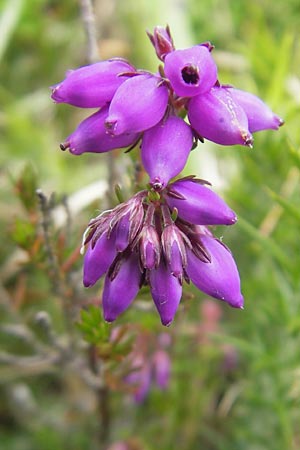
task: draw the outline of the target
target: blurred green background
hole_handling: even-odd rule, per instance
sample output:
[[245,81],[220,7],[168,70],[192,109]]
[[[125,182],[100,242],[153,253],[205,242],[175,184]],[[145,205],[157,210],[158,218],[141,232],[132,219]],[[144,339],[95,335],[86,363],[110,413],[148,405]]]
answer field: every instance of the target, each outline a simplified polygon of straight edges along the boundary
[[[144,30],[169,23],[177,49],[208,40],[216,46],[214,55],[219,67],[220,80],[258,95],[287,122],[278,132],[268,131],[255,135],[254,150],[237,147],[222,147],[206,142],[193,152],[185,172],[210,180],[240,217],[238,223],[230,229],[217,228],[215,232],[231,249],[239,266],[245,303],[245,311],[237,311],[220,304],[222,317],[210,337],[198,338],[206,319],[200,307],[205,296],[195,291],[193,301],[187,295],[169,332],[172,336],[172,378],[168,392],[152,391],[144,404],[135,407],[117,388],[110,394],[111,422],[110,442],[126,440],[130,449],[193,450],[295,450],[300,448],[300,204],[299,200],[300,140],[299,112],[300,106],[300,3],[295,0],[212,0],[125,1],[94,0],[100,57],[124,56],[140,67],[156,71],[157,61]],[[104,187],[98,183],[99,196],[89,189],[82,203],[70,217],[65,199],[96,182],[109,179],[112,163],[126,193],[130,191],[131,170],[127,154],[117,158],[88,154],[78,157],[59,151],[59,145],[85,115],[80,110],[64,105],[54,105],[48,87],[63,79],[66,70],[86,64],[86,40],[78,2],[72,0],[0,0],[0,220],[3,236],[0,252],[1,272],[0,385],[0,443],[4,450],[76,450],[109,448],[98,439],[99,424],[92,389],[83,388],[78,378],[78,365],[73,366],[68,354],[53,363],[51,358],[77,330],[74,324],[78,319],[80,306],[100,294],[97,288],[85,294],[80,280],[81,260],[76,252],[86,223],[95,211],[108,206],[107,195],[102,201]],[[120,323],[136,323],[155,333],[162,331],[155,311],[141,311],[133,307],[120,319]],[[65,216],[59,228],[48,222],[52,204]],[[45,246],[41,241],[41,220],[50,236]],[[42,189],[43,215],[35,192],[36,188]],[[56,257],[56,264],[49,272],[48,255]],[[37,354],[51,359],[42,367]],[[56,333],[49,328],[49,317]],[[78,353],[86,351],[79,346]]]

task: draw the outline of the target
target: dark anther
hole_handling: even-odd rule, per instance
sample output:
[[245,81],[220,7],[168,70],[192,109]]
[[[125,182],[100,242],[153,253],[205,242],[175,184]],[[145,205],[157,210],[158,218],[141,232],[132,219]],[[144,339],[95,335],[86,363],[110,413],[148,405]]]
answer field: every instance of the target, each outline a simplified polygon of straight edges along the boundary
[[60,148],[63,152],[64,151],[68,148],[68,144],[64,143],[62,143],[60,144]]
[[192,84],[195,85],[198,83],[199,79],[199,72],[198,67],[192,65],[188,65],[183,68],[181,72],[183,80],[188,84]]

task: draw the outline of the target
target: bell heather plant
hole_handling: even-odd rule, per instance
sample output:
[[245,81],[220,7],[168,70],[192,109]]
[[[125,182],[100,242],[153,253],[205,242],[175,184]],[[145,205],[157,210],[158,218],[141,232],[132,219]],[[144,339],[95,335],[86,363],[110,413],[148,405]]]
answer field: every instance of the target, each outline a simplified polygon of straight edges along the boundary
[[129,307],[143,285],[148,286],[163,325],[170,325],[178,308],[185,282],[192,283],[205,294],[221,300],[236,308],[243,308],[243,296],[241,292],[239,274],[233,256],[225,244],[216,238],[209,227],[215,225],[233,225],[238,218],[230,208],[210,187],[210,183],[191,176],[177,178],[185,166],[191,150],[206,139],[221,145],[238,145],[253,147],[253,132],[269,129],[278,129],[284,121],[271,111],[264,102],[252,94],[221,83],[213,56],[214,47],[209,41],[186,49],[175,50],[169,27],[157,26],[149,37],[161,63],[156,73],[136,68],[126,60],[115,58],[86,66],[67,72],[66,79],[52,87],[52,99],[57,103],[65,103],[82,108],[97,108],[98,110],[81,122],[76,129],[60,146],[63,151],[67,149],[76,156],[86,152],[103,153],[118,148],[140,147],[142,164],[149,177],[149,182],[145,189],[137,192],[128,200],[92,219],[84,235],[82,250],[85,254],[83,265],[83,282],[86,287],[92,286],[105,275],[102,302],[105,321],[112,322]]

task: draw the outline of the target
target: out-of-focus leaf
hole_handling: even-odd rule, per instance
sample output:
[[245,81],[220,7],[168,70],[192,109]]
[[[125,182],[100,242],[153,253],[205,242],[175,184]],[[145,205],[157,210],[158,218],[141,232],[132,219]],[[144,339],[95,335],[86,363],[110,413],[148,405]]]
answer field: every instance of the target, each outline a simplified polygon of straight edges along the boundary
[[25,2],[24,0],[6,0],[2,11],[0,15],[0,62],[2,58],[12,36],[14,31],[17,26],[21,16],[23,6]]
[[107,323],[103,320],[100,308],[91,304],[87,310],[82,310],[80,314],[81,316],[81,322],[77,323],[77,326],[82,333],[86,341],[92,344],[96,345],[107,344],[109,336],[109,327]]
[[270,238],[262,235],[259,230],[256,229],[251,223],[239,216],[239,226],[249,235],[264,248],[265,251],[273,258],[282,265],[288,269],[291,269],[291,261],[287,256],[275,242]]
[[26,250],[28,250],[32,247],[36,237],[36,231],[35,226],[31,223],[25,220],[19,218],[15,219],[15,220],[11,234],[12,239],[21,247]]
[[267,190],[272,198],[284,209],[286,213],[293,217],[295,219],[300,222],[300,211],[297,207],[287,200],[270,189],[267,189]]
[[15,183],[15,188],[20,199],[23,205],[28,212],[31,213],[35,211],[37,206],[37,197],[36,192],[38,185],[37,175],[32,165],[28,163],[24,167],[20,175]]

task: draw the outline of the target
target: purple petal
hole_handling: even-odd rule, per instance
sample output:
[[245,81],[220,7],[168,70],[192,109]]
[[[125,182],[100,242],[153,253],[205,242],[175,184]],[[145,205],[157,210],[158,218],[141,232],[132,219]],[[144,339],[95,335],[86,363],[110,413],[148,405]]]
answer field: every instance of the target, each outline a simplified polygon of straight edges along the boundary
[[129,238],[130,222],[129,220],[130,216],[130,212],[121,218],[116,227],[116,248],[118,252],[120,252],[124,251],[127,247],[129,243]]
[[64,150],[68,148],[71,153],[75,155],[79,155],[85,152],[103,153],[117,148],[121,148],[130,146],[138,140],[139,134],[126,134],[119,136],[113,136],[109,135],[104,125],[104,122],[108,113],[108,107],[106,106],[100,110],[81,122],[75,131],[71,135],[67,137],[64,144],[61,144],[61,148]]
[[74,106],[88,108],[100,107],[111,101],[112,98],[117,89],[127,78],[123,76],[118,76],[120,73],[136,71],[129,63],[121,59],[110,59],[112,60],[103,61],[67,72],[66,79],[52,87],[53,91],[51,96],[54,101],[58,103],[67,103]]
[[164,68],[166,77],[170,80],[172,86],[176,94],[183,97],[192,97],[208,91],[213,87],[217,80],[217,67],[207,47],[200,45],[182,50],[176,50],[166,55]]
[[150,183],[158,185],[162,187],[166,186],[169,180],[181,172],[185,165],[193,143],[193,137],[192,132],[189,126],[183,119],[174,116],[170,116],[149,130],[145,131],[142,142],[141,149],[141,155],[143,164],[150,178]]
[[268,129],[272,129],[277,130],[284,122],[280,117],[273,113],[271,109],[258,97],[250,93],[240,90],[231,88],[229,90],[235,102],[237,102],[244,110],[248,118],[249,132],[255,132]]
[[188,114],[190,122],[195,131],[201,136],[221,145],[233,145],[238,144],[251,146],[253,140],[248,128],[248,120],[245,112],[241,106],[234,100],[230,93],[229,89],[222,87],[215,87],[205,94],[194,97],[190,100],[189,105]]
[[132,133],[144,131],[158,123],[164,115],[167,107],[168,99],[168,90],[159,77],[148,74],[140,74],[126,80],[119,88],[116,92],[111,102],[109,110],[109,115],[106,120],[106,126],[108,131],[114,135],[119,135],[125,133]]
[[102,302],[103,302],[104,319],[108,322],[112,322],[122,313],[127,309],[136,296],[139,290],[141,277],[137,255],[133,252],[127,259],[123,261],[115,278],[112,281],[107,274],[105,279]]
[[217,240],[211,237],[202,235],[201,240],[211,257],[211,262],[203,262],[197,258],[191,250],[187,250],[188,260],[186,271],[194,285],[208,295],[224,301],[235,308],[243,308],[243,297],[240,291],[240,280],[238,271],[234,260],[229,250],[225,247]]
[[173,276],[162,260],[159,267],[150,271],[149,275],[151,292],[155,304],[161,319],[162,324],[167,326],[170,325],[173,320],[181,298],[182,292],[182,287],[177,278]]
[[113,261],[116,255],[115,242],[115,237],[113,233],[111,233],[109,238],[107,237],[107,233],[103,233],[96,243],[93,249],[90,243],[89,247],[86,252],[84,257],[83,270],[83,283],[85,287],[90,287],[94,285],[104,274],[108,269]]
[[237,219],[236,215],[220,197],[210,189],[196,182],[189,180],[179,180],[171,185],[171,191],[175,191],[185,198],[174,198],[171,194],[166,196],[167,205],[172,209],[177,208],[179,217],[190,223],[201,225],[231,225],[235,223]]

